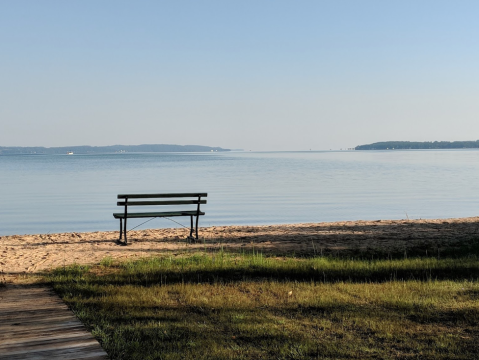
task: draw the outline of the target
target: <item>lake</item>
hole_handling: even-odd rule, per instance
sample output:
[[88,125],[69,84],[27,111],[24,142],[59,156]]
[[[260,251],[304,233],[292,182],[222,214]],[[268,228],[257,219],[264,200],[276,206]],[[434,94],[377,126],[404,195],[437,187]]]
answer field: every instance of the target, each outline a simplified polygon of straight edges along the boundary
[[[313,152],[235,152],[193,153],[133,153],[90,155],[20,155],[0,156],[0,235],[118,230],[119,224],[111,214],[122,210],[116,204],[116,194],[124,193],[208,192],[208,204],[201,208],[207,213],[200,220],[200,226],[210,226],[240,224],[271,224],[349,220],[441,218],[479,216],[479,150],[474,149],[458,150],[333,151]],[[138,228],[176,227],[180,225],[166,219],[155,219]],[[146,219],[128,221],[130,229]],[[188,227],[188,218],[173,218]]]

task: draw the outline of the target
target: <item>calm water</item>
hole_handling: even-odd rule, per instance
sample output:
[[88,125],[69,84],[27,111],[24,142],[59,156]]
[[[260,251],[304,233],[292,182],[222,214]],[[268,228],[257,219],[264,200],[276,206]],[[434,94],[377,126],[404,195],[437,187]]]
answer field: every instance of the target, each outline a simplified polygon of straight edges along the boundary
[[[370,219],[438,218],[475,216],[479,214],[479,151],[475,150],[407,151],[275,152],[189,153],[160,153],[54,156],[0,156],[0,235],[19,234],[116,230],[119,225],[111,214],[120,210],[116,205],[117,193],[208,192],[208,204],[203,207],[207,214],[200,219],[200,226],[239,224],[268,224]],[[155,219],[139,228],[175,227],[179,225],[165,219]],[[129,221],[129,228],[141,223],[141,219]],[[188,218],[174,218],[187,226]]]

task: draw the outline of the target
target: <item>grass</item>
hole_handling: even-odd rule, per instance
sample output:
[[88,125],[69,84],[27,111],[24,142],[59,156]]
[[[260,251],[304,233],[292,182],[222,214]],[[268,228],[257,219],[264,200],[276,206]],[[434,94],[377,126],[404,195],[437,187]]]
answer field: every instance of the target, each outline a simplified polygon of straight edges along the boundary
[[113,359],[407,359],[470,359],[477,358],[479,333],[479,260],[475,254],[456,258],[363,259],[322,257],[306,258],[288,258],[266,257],[260,253],[246,254],[230,254],[222,251],[215,253],[149,258],[117,264],[110,257],[97,266],[72,266],[55,270],[47,276],[56,290],[88,327]]

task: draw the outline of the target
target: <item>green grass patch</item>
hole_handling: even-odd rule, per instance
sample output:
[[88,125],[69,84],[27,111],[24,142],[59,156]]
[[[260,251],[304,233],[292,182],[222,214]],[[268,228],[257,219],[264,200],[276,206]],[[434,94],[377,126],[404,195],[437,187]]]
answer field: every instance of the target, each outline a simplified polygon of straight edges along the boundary
[[409,358],[432,359],[469,359],[477,357],[479,333],[479,262],[476,256],[448,259],[426,258],[369,260],[321,257],[311,258],[287,258],[265,257],[261,254],[232,254],[220,253],[150,258],[121,263],[104,260],[101,265],[93,267],[73,266],[55,270],[48,276],[56,290],[88,327],[113,359],[388,359]]

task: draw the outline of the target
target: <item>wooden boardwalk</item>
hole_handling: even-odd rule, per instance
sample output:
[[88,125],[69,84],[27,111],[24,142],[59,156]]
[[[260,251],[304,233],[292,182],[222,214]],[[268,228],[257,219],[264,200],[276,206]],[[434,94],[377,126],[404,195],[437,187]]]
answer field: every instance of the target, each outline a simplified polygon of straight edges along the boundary
[[98,343],[56,294],[49,287],[29,286],[10,286],[0,289],[0,360],[35,359],[47,359],[52,360],[63,359],[67,360],[78,359],[108,359],[107,354]]

